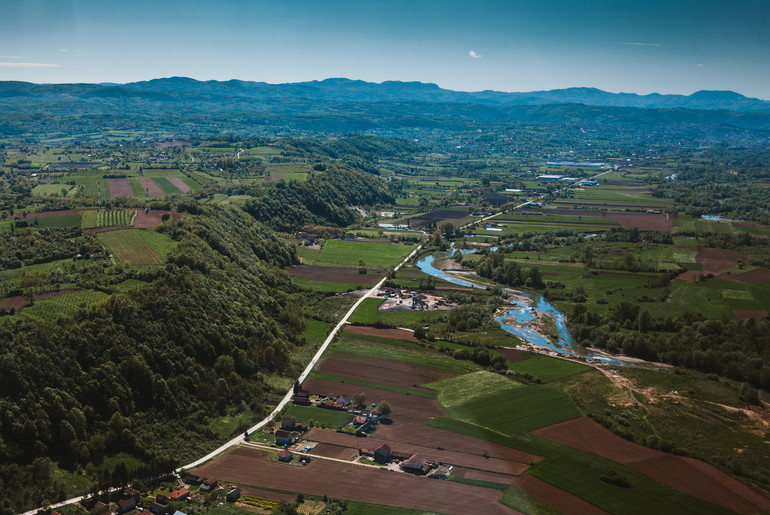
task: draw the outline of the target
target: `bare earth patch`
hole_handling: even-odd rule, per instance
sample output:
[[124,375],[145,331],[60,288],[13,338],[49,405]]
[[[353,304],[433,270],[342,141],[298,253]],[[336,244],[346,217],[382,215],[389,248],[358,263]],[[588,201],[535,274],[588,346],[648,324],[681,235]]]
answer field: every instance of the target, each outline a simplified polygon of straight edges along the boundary
[[753,318],[756,319],[763,319],[768,316],[768,312],[764,310],[756,310],[736,309],[732,309],[732,313],[738,318],[745,319]]
[[696,261],[703,264],[703,271],[706,273],[712,273],[717,274],[735,266],[738,260],[745,260],[747,257],[734,251],[725,249],[701,247],[697,249]]
[[135,217],[133,227],[135,228],[154,229],[163,222],[162,218],[164,214],[169,214],[172,220],[179,220],[183,218],[182,214],[174,211],[164,210],[153,210],[146,212],[140,210]]
[[[305,467],[294,467],[279,463],[265,461],[261,451],[244,448],[237,448],[222,457],[195,470],[195,474],[231,482],[306,493],[313,495],[325,495],[377,504],[381,504],[451,514],[483,513],[487,515],[518,513],[498,502],[501,492],[491,489],[441,481],[334,461],[314,459]],[[396,495],[383,495],[384,491],[398,494]]]
[[360,326],[348,325],[344,327],[344,332],[363,335],[380,337],[400,340],[405,341],[411,341],[415,342],[419,341],[412,332],[407,330],[394,328],[376,328],[369,326]]
[[347,283],[365,285],[374,285],[383,277],[375,274],[359,274],[357,269],[342,268],[322,267],[303,265],[297,265],[284,269],[290,274],[297,277],[309,280],[331,282]]
[[770,510],[770,500],[710,465],[700,461],[668,454],[626,441],[588,418],[584,417],[539,429],[533,433],[545,438],[596,454],[629,466],[645,474],[654,479],[685,493],[719,505],[745,515]]
[[[17,313],[21,309],[29,304],[28,298],[25,296],[16,296],[3,299],[0,299],[0,307],[10,310],[13,307]],[[41,293],[34,296],[34,300],[36,301],[59,295],[76,291],[73,289],[67,289],[65,290],[61,290]]]
[[139,180],[142,186],[151,197],[160,196],[165,195],[164,191],[160,187],[152,178],[144,177],[140,177]]
[[133,193],[129,179],[123,178],[117,179],[108,179],[108,184],[110,196],[111,197],[123,196],[128,197],[133,197]]
[[187,192],[191,190],[190,186],[185,183],[181,178],[177,178],[176,177],[172,178],[167,178],[168,181],[183,192]]

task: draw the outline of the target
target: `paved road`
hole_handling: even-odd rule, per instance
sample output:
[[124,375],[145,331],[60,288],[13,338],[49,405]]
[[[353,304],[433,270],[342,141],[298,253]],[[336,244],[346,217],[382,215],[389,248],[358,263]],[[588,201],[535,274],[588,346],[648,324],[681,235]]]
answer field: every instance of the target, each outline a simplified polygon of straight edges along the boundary
[[[337,334],[347,322],[349,318],[363,301],[373,295],[383,284],[387,280],[386,276],[359,298],[329,334],[298,379],[299,383],[303,382],[311,372]],[[176,472],[182,469],[190,469],[201,465],[234,446],[245,443],[245,435],[241,434],[200,459],[180,467]],[[293,389],[288,391],[273,411],[262,420],[247,430],[248,434],[258,431],[268,424],[290,401],[293,395]],[[83,500],[87,496],[80,496],[45,507],[38,508],[24,513],[21,515],[34,515],[38,511],[48,508],[53,509]],[[421,250],[423,244],[420,244],[393,269],[398,270]]]

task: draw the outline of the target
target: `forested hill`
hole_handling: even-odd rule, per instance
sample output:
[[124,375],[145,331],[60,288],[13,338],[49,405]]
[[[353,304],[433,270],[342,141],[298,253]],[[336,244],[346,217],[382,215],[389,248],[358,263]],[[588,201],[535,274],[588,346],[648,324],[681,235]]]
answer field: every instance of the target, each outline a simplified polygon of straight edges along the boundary
[[0,82],[0,138],[48,135],[83,135],[104,130],[159,131],[170,133],[274,135],[283,132],[361,133],[367,131],[403,131],[407,129],[476,130],[479,120],[490,126],[517,123],[574,123],[594,125],[619,124],[625,126],[641,125],[666,129],[673,124],[713,129],[723,127],[757,130],[770,130],[770,102],[746,97],[733,92],[701,91],[688,96],[615,94],[591,88],[575,88],[542,92],[508,93],[488,91],[473,93],[444,90],[433,84],[392,82],[378,84],[340,79],[276,85],[239,81],[201,81],[176,77],[128,84],[71,84],[41,85],[19,82]]
[[245,204],[244,209],[258,220],[277,230],[288,232],[307,224],[342,226],[353,224],[360,218],[360,214],[350,206],[367,206],[379,203],[393,203],[395,200],[382,181],[376,180],[369,174],[341,164],[318,164],[305,182],[292,181],[256,186],[240,190],[256,197]]
[[287,298],[293,287],[280,267],[295,262],[294,250],[241,210],[200,205],[192,199],[179,206],[185,219],[166,223],[163,231],[179,242],[163,267],[127,269],[116,265],[104,268],[102,283],[131,279],[146,285],[128,293],[112,295],[105,303],[81,308],[50,323],[7,317],[0,326],[0,471],[1,513],[13,513],[63,497],[62,474],[56,471],[55,462],[67,471],[85,467],[104,485],[127,481],[126,467],[110,465],[106,458],[119,453],[133,457],[137,475],[167,469],[184,457],[193,456],[215,438],[208,428],[209,419],[232,407],[257,413],[263,412],[264,386],[262,373],[295,374],[288,356],[300,341],[298,334],[303,325],[301,310]]

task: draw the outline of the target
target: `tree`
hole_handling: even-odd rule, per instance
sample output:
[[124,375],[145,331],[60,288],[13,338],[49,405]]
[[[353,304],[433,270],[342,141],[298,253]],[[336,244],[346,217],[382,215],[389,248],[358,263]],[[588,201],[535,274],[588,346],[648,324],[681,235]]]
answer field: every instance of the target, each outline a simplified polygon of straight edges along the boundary
[[392,413],[391,408],[391,407],[388,401],[382,400],[378,405],[378,410],[381,415],[386,418]]
[[366,402],[366,396],[364,392],[358,392],[353,395],[353,400],[356,404],[358,406],[365,406]]

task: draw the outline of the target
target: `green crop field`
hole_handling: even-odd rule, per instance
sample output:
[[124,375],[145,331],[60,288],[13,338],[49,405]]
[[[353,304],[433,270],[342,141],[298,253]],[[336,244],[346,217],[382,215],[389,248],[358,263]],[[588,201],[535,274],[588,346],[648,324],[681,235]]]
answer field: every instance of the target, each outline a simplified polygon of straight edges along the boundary
[[295,247],[296,252],[297,256],[301,258],[303,264],[310,265],[314,265],[321,251],[321,250],[316,248],[312,248],[307,246],[300,245]]
[[414,249],[414,245],[337,240],[326,240],[314,264],[321,266],[352,267],[358,267],[362,259],[367,267],[373,267],[388,268],[396,265]]
[[177,244],[167,236],[156,232],[144,229],[125,229],[98,233],[99,240],[107,246],[118,259],[131,265],[162,264],[167,256]]
[[439,310],[431,311],[410,310],[404,311],[381,312],[377,309],[385,300],[372,297],[364,300],[350,318],[351,323],[367,325],[374,325],[380,323],[393,326],[410,326],[422,320],[435,320],[445,317],[447,312]]
[[48,183],[46,184],[39,184],[33,188],[32,193],[33,195],[42,196],[49,196],[70,197],[78,189],[74,186],[57,183]]
[[338,293],[353,290],[364,287],[353,283],[344,283],[324,281],[319,281],[301,278],[299,277],[292,277],[292,282],[297,285],[314,291]]
[[544,382],[548,382],[561,379],[592,370],[592,368],[588,366],[563,359],[555,358],[539,354],[535,354],[529,359],[522,361],[508,364],[509,369],[517,372],[528,373],[538,378]]
[[90,305],[98,303],[107,299],[109,295],[101,292],[89,290],[81,290],[79,291],[64,293],[36,301],[33,305],[26,307],[18,312],[20,316],[37,320],[50,322],[55,321],[58,316],[70,314],[82,305]]
[[68,215],[37,217],[31,216],[27,218],[27,221],[40,227],[76,227],[81,225],[81,214],[70,214]]
[[[313,406],[288,405],[285,416],[295,418],[298,423],[301,422],[307,423],[311,420],[326,427],[335,428],[341,427],[349,423],[353,418],[353,416],[345,412],[338,411],[320,408]],[[340,394],[343,392],[333,392]]]
[[413,343],[378,337],[343,333],[338,341],[334,342],[330,347],[335,351],[369,357],[387,359],[440,369],[460,374],[481,369],[481,367],[471,362],[458,360],[432,349],[420,347]]
[[[510,435],[522,433],[582,416],[582,414],[571,398],[560,389],[548,386],[525,386],[501,377],[502,381],[476,373],[454,377],[430,384],[425,386],[439,390],[439,401],[454,418],[486,427],[501,433]],[[472,389],[474,393],[467,393],[466,388]],[[479,388],[471,386],[479,383]]]
[[132,209],[101,209],[97,210],[88,210],[82,213],[82,228],[93,228],[117,226],[129,226],[133,224],[137,211]]
[[[153,181],[162,189],[165,194],[181,193],[181,190],[174,185],[168,181],[168,176],[161,177],[153,177]],[[177,175],[180,177],[182,175]]]

